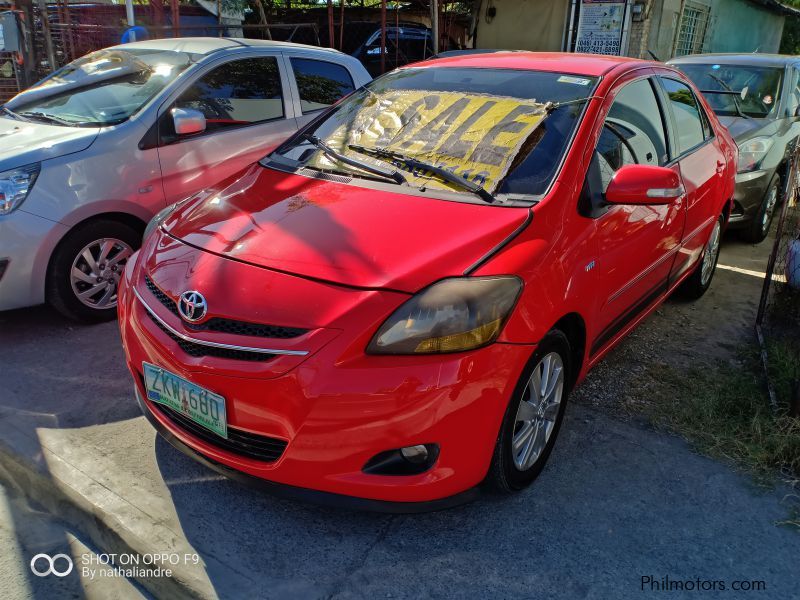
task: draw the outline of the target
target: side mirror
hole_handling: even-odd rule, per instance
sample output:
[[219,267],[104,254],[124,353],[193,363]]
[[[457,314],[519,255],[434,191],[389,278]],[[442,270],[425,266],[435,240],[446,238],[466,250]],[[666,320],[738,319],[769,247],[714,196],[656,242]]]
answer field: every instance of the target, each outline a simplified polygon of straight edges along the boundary
[[202,132],[206,130],[206,120],[204,114],[197,110],[180,108],[172,108],[171,113],[176,134],[180,136],[194,134]]
[[637,205],[662,205],[671,203],[686,192],[677,173],[669,168],[649,165],[633,164],[623,166],[617,171],[609,184],[605,194],[605,201],[610,204]]

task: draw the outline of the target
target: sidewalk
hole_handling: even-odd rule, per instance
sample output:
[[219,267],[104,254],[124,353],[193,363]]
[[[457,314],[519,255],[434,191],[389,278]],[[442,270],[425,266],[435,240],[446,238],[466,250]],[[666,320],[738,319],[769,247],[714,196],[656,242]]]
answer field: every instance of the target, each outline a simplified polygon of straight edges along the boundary
[[[4,550],[0,554],[0,579],[3,583],[4,598],[19,600],[42,598],[86,598],[90,600],[144,600],[148,597],[134,584],[123,577],[105,575],[102,569],[97,568],[84,572],[79,565],[81,560],[91,563],[99,560],[97,553],[63,524],[49,515],[33,509],[14,491],[0,486],[0,546]],[[33,574],[30,566],[31,558],[41,553],[53,558],[61,554],[78,559],[71,568],[66,559],[60,556],[54,564],[58,573],[66,573],[63,577],[52,574],[37,576]],[[35,564],[37,570],[43,574],[51,567],[46,558],[39,558]]]

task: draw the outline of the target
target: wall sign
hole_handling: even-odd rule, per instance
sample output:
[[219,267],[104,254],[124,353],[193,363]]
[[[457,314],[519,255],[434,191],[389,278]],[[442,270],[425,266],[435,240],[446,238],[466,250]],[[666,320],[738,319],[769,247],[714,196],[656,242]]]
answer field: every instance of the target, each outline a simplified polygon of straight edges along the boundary
[[623,45],[626,31],[627,1],[611,0],[580,0],[578,23],[574,52],[613,55],[622,55],[625,49]]

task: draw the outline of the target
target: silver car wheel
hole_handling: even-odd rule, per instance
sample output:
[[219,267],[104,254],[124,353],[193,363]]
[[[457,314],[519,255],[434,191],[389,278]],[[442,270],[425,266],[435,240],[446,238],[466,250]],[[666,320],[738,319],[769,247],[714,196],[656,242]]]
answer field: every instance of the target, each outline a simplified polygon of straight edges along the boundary
[[525,389],[517,411],[512,442],[512,454],[515,467],[520,471],[525,471],[531,468],[543,452],[554,430],[564,392],[564,365],[561,357],[558,353],[550,352],[536,365]]
[[762,218],[762,232],[767,233],[770,225],[775,208],[777,204],[778,194],[778,189],[776,185],[773,185],[770,189],[767,196],[765,209]]
[[80,251],[73,262],[70,272],[70,279],[72,290],[80,302],[89,308],[101,310],[115,307],[117,302],[117,292],[119,281],[128,258],[133,254],[133,250],[126,242],[113,238],[103,238],[89,243]]
[[705,250],[702,263],[701,282],[701,286],[706,286],[709,282],[714,270],[719,252],[721,236],[721,226],[719,221],[717,221],[711,235]]

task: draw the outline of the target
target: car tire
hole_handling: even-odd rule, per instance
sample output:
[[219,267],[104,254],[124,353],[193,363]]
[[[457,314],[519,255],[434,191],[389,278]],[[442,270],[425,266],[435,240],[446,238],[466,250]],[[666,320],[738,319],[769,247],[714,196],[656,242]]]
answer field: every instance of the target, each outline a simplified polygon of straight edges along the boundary
[[724,220],[721,216],[717,221],[704,248],[698,263],[693,272],[683,283],[679,289],[680,295],[689,300],[696,300],[703,296],[709,288],[714,276],[719,258],[720,248]]
[[[552,330],[543,338],[532,356],[517,385],[507,407],[495,447],[486,483],[491,488],[502,493],[518,492],[530,485],[542,471],[554,446],[563,419],[572,373],[570,345],[565,334],[558,330]],[[545,382],[545,375],[556,376],[552,393],[541,392],[551,384]]]
[[116,318],[116,290],[128,258],[141,245],[141,232],[126,224],[114,220],[99,219],[77,226],[58,245],[51,259],[46,285],[46,301],[64,316],[80,322],[91,323],[110,320]]
[[779,203],[781,190],[780,181],[780,176],[776,173],[769,185],[759,208],[747,228],[741,231],[742,238],[747,242],[755,244],[762,242],[768,236],[771,224],[774,218],[775,213]]

